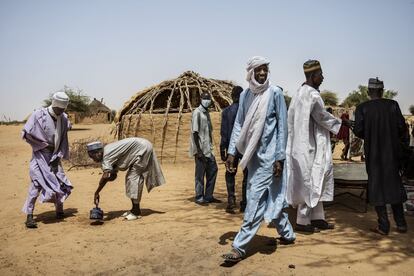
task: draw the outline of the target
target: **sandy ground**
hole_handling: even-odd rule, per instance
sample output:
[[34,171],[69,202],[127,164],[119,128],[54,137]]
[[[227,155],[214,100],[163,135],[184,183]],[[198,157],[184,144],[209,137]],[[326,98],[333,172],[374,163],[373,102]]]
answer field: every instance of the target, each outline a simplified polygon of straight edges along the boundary
[[[364,214],[358,213],[337,205],[327,208],[327,218],[336,224],[336,230],[309,235],[297,234],[296,245],[275,247],[267,244],[278,235],[275,230],[263,224],[251,245],[248,257],[237,265],[230,267],[223,266],[220,255],[230,249],[231,241],[241,225],[242,215],[224,213],[226,194],[224,176],[224,166],[220,164],[215,196],[224,202],[203,207],[192,203],[194,166],[192,162],[176,164],[163,164],[163,170],[168,184],[154,190],[150,194],[144,193],[142,201],[143,217],[137,221],[125,222],[119,216],[131,206],[124,194],[123,174],[114,182],[109,184],[101,193],[101,206],[107,216],[102,225],[93,225],[89,219],[89,211],[93,206],[93,194],[100,176],[100,169],[71,170],[67,173],[75,188],[65,204],[65,213],[69,216],[62,221],[55,220],[53,204],[38,204],[36,210],[39,229],[27,230],[24,225],[25,215],[20,211],[25,199],[29,182],[28,165],[31,154],[29,146],[19,139],[20,126],[0,126],[0,177],[1,181],[0,206],[0,275],[58,275],[62,274],[131,275],[147,275],[151,274],[166,275],[303,275],[414,275],[414,217],[407,217],[410,229],[408,234],[399,234],[392,230],[389,237],[380,238],[367,230],[375,224],[375,215],[372,210]],[[109,125],[75,126],[84,130],[70,131],[70,140],[106,135],[109,131]],[[342,197],[342,201],[362,208],[361,203],[349,197]]]

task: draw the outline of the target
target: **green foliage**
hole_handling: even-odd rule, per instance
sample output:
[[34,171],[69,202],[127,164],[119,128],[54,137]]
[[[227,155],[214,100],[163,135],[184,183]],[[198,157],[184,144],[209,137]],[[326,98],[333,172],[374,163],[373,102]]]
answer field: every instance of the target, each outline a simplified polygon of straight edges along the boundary
[[[89,110],[90,97],[83,93],[84,92],[80,89],[76,89],[76,90],[67,86],[63,86],[65,87],[59,91],[65,92],[68,96],[70,100],[69,104],[66,110],[67,111],[84,112],[88,112]],[[53,93],[51,94],[50,94],[49,98],[44,100],[44,105],[45,107],[51,105]]]
[[414,105],[410,105],[409,110],[409,111],[413,116],[414,114]]
[[[342,106],[348,106],[346,107],[356,106],[364,102],[369,100],[368,91],[368,87],[363,85],[359,85],[358,89],[351,92],[345,99],[342,104]],[[398,94],[398,92],[393,90],[384,90],[383,97],[389,99],[394,99]]]
[[320,95],[322,98],[325,104],[325,105],[332,106],[337,106],[339,101],[338,98],[337,94],[331,91],[325,90],[320,93]]
[[291,97],[286,93],[285,92],[284,97],[286,105],[286,106],[288,109],[292,98],[293,97]]
[[394,99],[398,94],[398,92],[393,90],[385,90],[383,96],[384,98],[389,99]]

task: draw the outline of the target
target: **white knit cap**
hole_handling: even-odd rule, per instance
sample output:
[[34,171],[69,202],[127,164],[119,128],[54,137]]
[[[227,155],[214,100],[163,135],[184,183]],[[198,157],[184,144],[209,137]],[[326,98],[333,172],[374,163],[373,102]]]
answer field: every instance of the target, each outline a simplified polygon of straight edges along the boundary
[[103,144],[99,141],[97,141],[89,143],[85,146],[87,146],[87,150],[89,151],[93,151],[98,149],[102,149],[103,148]]

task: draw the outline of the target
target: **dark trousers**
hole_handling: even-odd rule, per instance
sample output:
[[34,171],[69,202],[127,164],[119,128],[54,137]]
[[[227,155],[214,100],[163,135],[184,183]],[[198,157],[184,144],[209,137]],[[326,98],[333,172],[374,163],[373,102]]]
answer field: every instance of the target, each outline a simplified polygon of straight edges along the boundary
[[[208,201],[213,199],[213,195],[217,174],[218,169],[216,161],[213,155],[205,160],[195,157],[195,200],[198,201],[204,200]],[[206,180],[205,190],[204,188],[204,176]]]
[[[233,173],[229,173],[226,169],[225,177],[227,190],[228,196],[228,202],[232,201],[231,200],[235,202],[235,178],[237,171]],[[246,169],[244,170],[243,171],[242,192],[242,199],[240,202],[240,207],[245,207],[246,205],[246,196],[247,176],[247,169]]]
[[347,158],[348,152],[350,148],[350,143],[349,139],[343,139],[344,146],[345,144],[343,151],[342,149],[342,153],[341,157],[343,156],[345,160]]
[[[383,205],[379,206],[375,206],[375,209],[377,213],[379,229],[387,234],[390,230],[390,223],[388,219],[388,217],[386,205]],[[406,226],[407,224],[405,219],[404,214],[403,204],[401,203],[399,204],[393,204],[391,205],[393,213],[394,220],[398,227],[399,226]]]

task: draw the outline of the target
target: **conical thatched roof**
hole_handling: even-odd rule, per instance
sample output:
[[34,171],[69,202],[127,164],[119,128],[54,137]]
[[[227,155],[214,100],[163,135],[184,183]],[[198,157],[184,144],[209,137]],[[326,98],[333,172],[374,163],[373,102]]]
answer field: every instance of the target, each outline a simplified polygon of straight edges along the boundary
[[217,111],[221,111],[222,108],[231,104],[231,90],[234,86],[231,82],[220,80],[203,78],[198,74],[192,71],[186,71],[175,79],[163,81],[159,84],[143,90],[137,93],[130,100],[126,102],[121,110],[117,115],[116,121],[120,121],[121,117],[128,114],[149,113],[164,113],[191,112],[193,108],[197,107],[200,103],[199,97],[202,92],[206,91],[212,95],[213,108]]
[[[192,71],[187,71],[180,75],[178,78],[164,81],[159,84],[143,90],[135,94],[130,100],[125,103],[123,107],[117,114],[115,121],[117,125],[116,130],[119,139],[130,136],[132,126],[135,136],[139,135],[140,123],[142,115],[150,115],[150,125],[154,136],[161,135],[161,159],[163,150],[168,121],[171,113],[175,113],[174,118],[170,125],[174,124],[176,126],[174,136],[177,145],[183,114],[192,112],[192,110],[200,105],[200,96],[202,92],[208,92],[212,97],[211,111],[220,111],[225,107],[232,103],[231,96],[231,91],[234,86],[231,82],[220,80],[204,78]],[[154,116],[159,120],[159,116],[163,116],[162,123],[158,121],[154,124]],[[155,133],[161,131],[163,133]]]
[[109,109],[105,104],[103,104],[102,100],[100,101],[95,98],[94,99],[89,105],[89,112],[92,113],[97,113],[101,112],[106,113],[110,113],[111,111],[110,107]]

